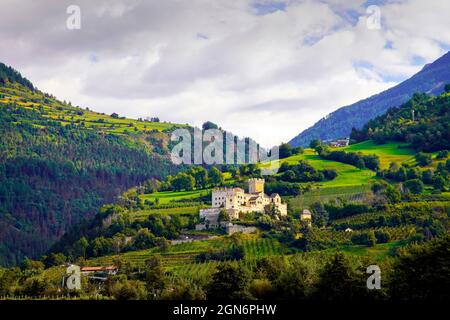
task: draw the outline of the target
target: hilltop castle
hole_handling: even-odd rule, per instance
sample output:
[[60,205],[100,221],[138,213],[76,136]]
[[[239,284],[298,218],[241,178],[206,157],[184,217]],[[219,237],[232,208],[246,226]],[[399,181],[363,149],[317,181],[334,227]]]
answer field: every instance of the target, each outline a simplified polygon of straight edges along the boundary
[[278,211],[280,216],[287,216],[287,205],[282,203],[279,195],[275,193],[269,196],[264,193],[264,179],[248,179],[249,193],[247,193],[241,188],[214,188],[212,194],[212,209],[200,209],[200,218],[205,218],[209,225],[217,225],[218,218],[220,211],[224,211],[229,215],[230,219],[239,219],[239,213],[243,214],[251,212],[264,212],[264,208],[268,205],[273,204]]

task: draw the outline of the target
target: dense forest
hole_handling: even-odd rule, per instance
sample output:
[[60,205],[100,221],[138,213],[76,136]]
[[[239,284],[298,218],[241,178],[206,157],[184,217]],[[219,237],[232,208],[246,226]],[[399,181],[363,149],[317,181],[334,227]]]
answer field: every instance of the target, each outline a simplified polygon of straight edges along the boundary
[[[382,144],[389,140],[407,142],[416,150],[429,152],[450,149],[450,94],[446,93],[436,97],[431,97],[425,94],[415,94],[411,100],[399,107],[390,109],[386,114],[378,117],[368,122],[361,130],[353,129],[351,135],[351,139],[357,142],[371,139],[377,143]],[[447,85],[445,90],[450,91],[450,85]]]
[[[157,130],[122,132],[105,131],[103,127],[90,126],[85,122],[75,119],[88,111],[62,102],[33,88],[31,83],[14,70],[0,65],[0,181],[0,265],[11,265],[20,263],[24,257],[37,257],[46,251],[53,242],[59,238],[70,228],[96,213],[102,204],[110,202],[127,189],[154,177],[161,178],[174,171],[171,163],[160,154],[167,154],[167,147],[163,144],[168,135]],[[104,126],[105,121],[95,121]]]
[[0,63],[0,84],[11,83],[18,83],[31,90],[35,90],[33,85],[29,80],[25,78],[17,71],[13,68],[5,65],[6,64]]

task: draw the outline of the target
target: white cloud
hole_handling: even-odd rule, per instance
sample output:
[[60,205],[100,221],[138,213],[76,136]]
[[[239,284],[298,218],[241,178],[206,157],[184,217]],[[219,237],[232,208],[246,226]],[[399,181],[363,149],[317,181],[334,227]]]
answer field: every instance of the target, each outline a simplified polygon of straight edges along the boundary
[[265,145],[286,141],[337,108],[379,92],[395,84],[386,79],[405,79],[422,68],[416,61],[430,62],[444,53],[442,45],[450,45],[450,21],[447,16],[450,3],[444,0],[426,1],[389,1],[381,7],[382,30],[369,30],[366,25],[364,0],[344,1],[331,0],[313,1],[262,1],[250,0],[230,1],[159,1],[121,0],[92,2],[79,0],[82,14],[82,31],[65,30],[66,8],[72,2],[44,0],[39,2],[0,0],[0,49],[2,62],[11,64],[32,80],[39,88],[78,105],[87,106],[97,111],[133,116],[158,116],[164,120],[199,125],[208,119],[241,136],[250,136]]

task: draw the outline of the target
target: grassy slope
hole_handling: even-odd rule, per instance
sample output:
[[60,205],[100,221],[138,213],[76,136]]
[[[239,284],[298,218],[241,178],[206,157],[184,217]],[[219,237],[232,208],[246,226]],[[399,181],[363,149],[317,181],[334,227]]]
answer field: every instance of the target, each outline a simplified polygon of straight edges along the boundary
[[[168,152],[168,144],[170,140],[170,130],[186,126],[176,124],[134,120],[135,119],[117,119],[110,116],[83,109],[58,100],[37,90],[33,91],[17,83],[1,83],[0,88],[0,109],[6,110],[7,105],[14,105],[34,111],[34,115],[29,112],[24,117],[18,112],[18,116],[12,116],[11,125],[25,124],[41,129],[39,137],[45,136],[50,131],[48,143],[57,148],[56,139],[50,136],[59,125],[66,126],[70,124],[74,127],[95,131],[95,137],[105,144],[97,144],[98,148],[108,147],[108,140],[116,143],[116,139],[109,139],[112,134],[121,140],[114,147],[119,146],[124,149],[131,147],[131,155],[120,157],[123,161],[117,164],[118,169],[126,165],[131,166],[132,161],[137,161],[138,156],[144,157],[145,153],[157,162],[164,163]],[[44,225],[46,229],[40,232],[46,236],[55,233],[61,233],[61,228],[66,227],[65,221],[74,221],[82,214],[94,212],[102,199],[99,195],[111,197],[122,189],[129,189],[128,181],[137,177],[124,175],[123,179],[117,184],[110,185],[109,192],[102,192],[97,189],[107,189],[99,186],[103,178],[93,178],[91,186],[86,184],[79,190],[89,190],[85,194],[77,193],[83,200],[66,201],[65,207],[54,205],[48,214],[42,215],[42,219],[57,219],[59,224],[54,226],[38,219],[26,219],[22,217],[18,218],[22,225],[18,230],[17,226],[6,224],[0,229],[0,238],[7,237],[7,241],[0,241],[0,263],[6,263],[13,264],[23,258],[23,254],[32,257],[42,253],[51,242],[41,243],[41,235],[37,231],[39,227],[32,225]],[[28,146],[22,144],[20,127],[15,133],[13,125],[9,139],[16,139],[15,143],[5,144],[2,156],[8,160],[17,156],[17,151],[27,155]],[[95,160],[82,158],[86,154],[74,155],[75,159],[66,159],[84,168],[91,166]],[[61,190],[56,187],[48,191],[46,186],[42,193],[49,197],[55,193],[64,194],[68,197],[72,191],[68,188]],[[53,154],[55,159],[48,155],[37,154],[32,156],[40,157],[46,161],[50,159],[64,163],[64,159],[59,159],[57,154]],[[26,239],[21,235],[19,240],[23,242],[22,246],[12,244],[18,231],[26,233]],[[136,163],[136,168],[147,168],[139,171],[151,170],[150,163],[144,163]],[[96,151],[97,158],[110,156],[104,149]],[[74,146],[83,151],[83,147],[78,141],[78,136],[72,140]],[[74,219],[60,218],[57,214],[73,215]],[[116,165],[105,161],[105,170]],[[44,144],[43,140],[36,139],[36,148],[41,147],[38,143]],[[45,179],[36,179],[37,183],[46,184]],[[12,252],[5,262],[2,258]],[[32,212],[32,209],[25,208],[23,212]],[[71,140],[71,135],[60,138]],[[37,203],[35,207],[40,208],[43,204]],[[104,142],[101,136],[107,136]],[[28,187],[28,182],[21,184]],[[92,150],[96,146],[93,141]]]
[[377,154],[380,158],[380,164],[382,169],[388,168],[390,163],[392,162],[413,164],[415,162],[414,157],[415,151],[410,148],[405,148],[406,144],[402,143],[396,143],[392,142],[381,145],[377,145],[370,141],[365,141],[360,143],[349,146],[341,149],[350,152],[360,152],[364,154]]
[[4,96],[0,100],[0,106],[4,103],[15,103],[26,108],[37,109],[41,106],[42,113],[45,118],[57,121],[64,125],[71,123],[78,124],[84,122],[86,128],[90,128],[109,133],[122,134],[126,131],[136,133],[154,130],[161,131],[178,127],[183,127],[187,125],[176,124],[165,122],[158,122],[140,121],[133,119],[119,119],[113,118],[109,115],[94,112],[86,110],[63,103],[52,97],[45,97],[44,94],[38,91],[32,91],[22,86],[15,84],[10,84],[7,86],[0,86],[0,96]]
[[351,165],[329,160],[322,159],[311,149],[306,149],[303,154],[296,155],[280,160],[282,162],[286,162],[290,164],[295,164],[302,160],[306,160],[315,168],[319,170],[324,169],[335,169],[339,175],[334,180],[317,183],[316,185],[322,188],[349,186],[358,186],[365,185],[376,175],[373,171],[365,169],[366,170],[361,170]]
[[150,209],[146,209],[132,212],[131,217],[135,220],[145,220],[148,216],[153,215],[197,215],[199,212],[199,210],[201,207],[200,203],[199,205],[190,206],[186,206],[171,208]]
[[159,200],[159,204],[167,204],[172,201],[176,201],[186,199],[193,199],[208,195],[211,189],[206,189],[204,190],[183,191],[177,192],[167,191],[161,192],[157,192],[150,194],[144,194],[140,196],[144,201],[147,200],[154,201],[158,198]]
[[[304,207],[308,207],[312,203],[318,201],[326,201],[340,197],[351,201],[362,200],[369,191],[369,183],[375,179],[375,172],[368,170],[360,170],[351,165],[333,161],[321,159],[312,149],[305,149],[305,154],[297,155],[281,160],[295,165],[299,160],[307,160],[311,165],[317,169],[335,169],[339,175],[335,180],[315,184],[316,188],[312,191],[289,200],[289,205],[296,211],[300,210]],[[400,163],[415,163],[414,157],[415,151],[409,148],[405,148],[405,144],[397,143],[387,143],[383,145],[375,145],[371,140],[360,143],[339,149],[349,152],[360,152],[364,154],[375,154],[379,156],[381,166],[383,169],[388,167],[390,163],[394,161]],[[403,148],[397,148],[402,145]]]

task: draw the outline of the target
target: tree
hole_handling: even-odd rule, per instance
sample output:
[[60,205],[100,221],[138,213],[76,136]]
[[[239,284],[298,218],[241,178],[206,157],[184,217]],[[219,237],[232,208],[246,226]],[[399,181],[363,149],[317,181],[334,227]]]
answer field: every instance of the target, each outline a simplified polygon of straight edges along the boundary
[[143,228],[139,230],[137,235],[135,236],[133,244],[134,248],[138,250],[154,247],[155,245],[155,236],[150,232],[148,228]]
[[124,280],[116,282],[111,289],[111,294],[115,299],[120,300],[138,300],[145,299],[147,295],[146,289],[143,282],[135,280]]
[[17,268],[0,269],[0,296],[13,294],[14,286],[17,282],[18,281],[21,274],[20,270]]
[[422,181],[426,184],[431,184],[433,180],[433,172],[429,169],[422,171]]
[[271,204],[265,206],[264,209],[264,213],[269,216],[273,218],[277,216],[280,216],[280,212],[275,205],[276,204],[271,203]]
[[65,255],[62,253],[52,253],[48,256],[46,258],[45,256],[43,261],[46,267],[47,268],[53,266],[57,266],[61,265],[65,263],[67,259]]
[[410,300],[447,301],[450,299],[450,293],[448,289],[450,286],[450,274],[448,261],[450,261],[450,236],[447,234],[441,238],[437,238],[423,244],[416,244],[399,251],[398,259],[395,260],[390,278],[389,287],[393,299]]
[[206,288],[207,298],[210,300],[238,300],[249,298],[248,287],[250,278],[247,271],[241,265],[236,262],[226,262],[217,266],[216,271],[213,275],[211,281]]
[[418,179],[413,179],[405,181],[403,185],[413,194],[419,194],[423,192],[424,186],[422,181]]
[[[389,242],[390,238],[390,234],[388,232],[379,230],[377,231],[375,231],[376,242],[379,243],[385,243]],[[380,216],[383,217],[384,219],[384,216]]]
[[218,218],[218,222],[229,222],[230,220],[230,215],[224,210],[220,210]]
[[322,203],[323,202],[315,202],[311,205],[312,217],[312,221],[315,226],[320,227],[326,226],[329,218],[328,213],[325,209]]
[[369,246],[374,246],[376,243],[376,237],[374,233],[374,231],[367,231],[369,232],[364,232],[353,235],[351,239],[352,243],[357,244]]
[[211,168],[208,173],[209,183],[214,186],[218,186],[222,184],[223,182],[223,175],[221,171],[215,167],[211,167]]
[[49,289],[50,285],[47,279],[43,278],[32,277],[25,280],[25,282],[21,291],[21,294],[29,296],[37,296],[45,294],[45,292]]
[[407,179],[409,180],[413,179],[417,179],[421,178],[421,171],[416,168],[409,168],[407,171]]
[[321,141],[317,139],[313,139],[315,140],[311,140],[309,146],[312,149],[317,149],[315,148],[319,146],[322,145],[322,141]]
[[217,124],[214,123],[210,121],[205,121],[207,122],[203,123],[202,128],[204,130],[214,129],[218,129],[218,128]]
[[308,290],[311,285],[312,281],[312,275],[307,265],[304,260],[298,259],[294,259],[291,265],[285,270],[279,274],[277,278],[274,282],[274,286],[276,291],[276,295],[278,299],[284,299],[288,300],[299,299],[303,299],[307,298]]
[[166,286],[166,279],[162,267],[160,259],[158,256],[153,256],[145,261],[146,267],[145,272],[146,286],[150,299],[156,299],[160,296],[162,291]]
[[435,176],[433,179],[433,188],[440,191],[444,191],[446,183],[445,179],[441,176]]
[[281,180],[291,182],[295,182],[297,178],[295,171],[291,170],[288,170],[283,173],[280,178]]
[[417,162],[420,166],[425,167],[423,166],[428,166],[432,164],[432,158],[430,154],[422,153],[424,152],[420,152],[415,155],[415,157]]
[[112,118],[117,119],[119,118],[119,115],[116,113],[112,113],[111,116]]
[[436,159],[446,159],[449,155],[449,151],[447,150],[442,150],[438,152],[436,156]]
[[389,203],[398,203],[401,199],[401,195],[399,191],[396,187],[391,185],[387,185],[387,186],[382,193],[385,197]]
[[365,281],[363,281],[361,273],[358,273],[351,265],[350,260],[341,252],[337,252],[326,264],[322,270],[316,288],[316,295],[318,299],[336,301],[362,299],[365,295]]
[[192,175],[195,179],[195,187],[198,188],[205,188],[207,187],[208,179],[208,173],[206,169],[200,166],[199,166],[191,169],[190,171]]
[[37,270],[41,271],[44,270],[45,266],[43,262],[39,261],[31,260],[32,259],[25,258],[23,262],[22,263],[22,269],[27,270]]
[[363,159],[358,159],[355,165],[355,166],[361,170],[365,168],[365,163]]
[[74,247],[74,253],[75,257],[81,257],[86,258],[86,251],[89,246],[89,242],[84,236],[75,242]]
[[384,180],[380,180],[380,181],[374,183],[371,188],[373,193],[384,198],[390,203],[396,203],[400,201],[401,199],[401,195],[400,193],[395,186],[389,184],[385,181]]
[[450,92],[450,84],[446,84],[444,87],[444,91],[446,92]]
[[186,191],[192,190],[195,186],[195,181],[194,177],[183,172],[180,172],[175,176],[171,182],[172,187],[175,191],[188,190]]
[[302,154],[304,151],[305,150],[301,147],[296,147],[294,148],[290,145],[286,143],[282,143],[279,147],[279,158],[281,159],[286,158],[293,155],[298,154]]

